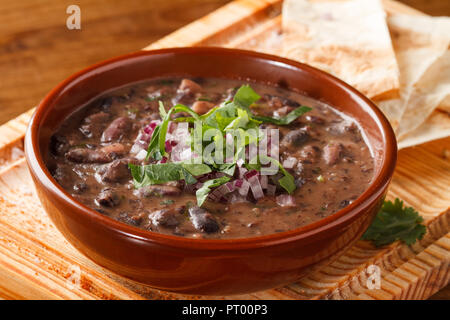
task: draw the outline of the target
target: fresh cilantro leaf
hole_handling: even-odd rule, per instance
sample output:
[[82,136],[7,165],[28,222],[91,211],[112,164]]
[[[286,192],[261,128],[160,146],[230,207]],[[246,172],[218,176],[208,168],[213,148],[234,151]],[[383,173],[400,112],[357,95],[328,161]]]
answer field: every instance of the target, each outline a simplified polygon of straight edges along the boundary
[[415,209],[411,207],[405,207],[403,201],[396,198],[394,202],[389,201],[385,201],[380,211],[379,211],[371,225],[361,238],[364,240],[371,240],[377,247],[389,244],[397,240],[401,240],[408,245],[415,243],[417,239],[421,240],[426,232],[426,227],[422,225],[423,219]]
[[215,166],[215,170],[223,173],[230,176],[233,176],[235,172],[236,167],[236,163],[223,163],[225,164],[220,164]]
[[236,118],[236,106],[231,102],[225,102],[219,106],[212,109],[207,113],[201,116],[201,119],[205,125],[221,130],[229,123]]
[[151,138],[147,152],[147,159],[151,157],[158,160],[163,156],[166,156],[165,148],[166,136],[169,123],[171,115],[177,112],[185,112],[189,114],[196,120],[200,120],[199,115],[186,106],[179,104],[171,108],[169,112],[165,113],[165,109],[163,104],[160,100],[159,105],[159,110],[162,117],[164,115],[162,122],[157,126],[155,128]]
[[288,125],[300,116],[309,111],[313,109],[312,108],[305,106],[300,106],[292,111],[286,115],[282,117],[278,118],[269,117],[265,116],[261,116],[253,115],[254,119],[264,122],[272,123],[278,125]]
[[203,183],[202,187],[197,190],[196,193],[197,200],[197,204],[199,207],[203,205],[212,189],[219,186],[224,184],[231,180],[231,178],[226,176],[225,176],[215,179],[209,180]]
[[261,98],[249,85],[242,85],[238,90],[235,95],[233,99],[233,102],[238,106],[243,109],[248,109],[250,106]]
[[251,123],[251,127],[255,127],[256,125],[261,123],[260,121],[256,121],[252,119],[251,118],[246,110],[241,109],[237,109],[237,117],[230,122],[224,129],[225,131],[228,130],[235,130],[239,128],[246,128],[250,127],[248,123]]
[[169,163],[163,163],[161,164],[152,164],[140,166],[139,165],[129,164],[135,187],[140,188],[148,185],[161,184],[171,181],[185,180],[186,184],[192,184],[198,181],[193,177],[212,172],[208,165],[202,164]]
[[162,101],[159,101],[159,110],[161,119],[164,119],[165,118],[167,114],[163,103]]
[[285,173],[284,171],[284,177],[280,178],[278,181],[278,182],[282,188],[283,187],[290,195],[296,189],[294,177],[286,171]]
[[211,170],[209,166],[205,164],[197,164],[185,163],[181,163],[180,165],[191,174],[194,176],[197,176],[209,173],[211,172]]
[[146,159],[152,158],[158,160],[159,160],[163,157],[159,151],[159,137],[161,128],[161,124],[160,124],[155,127],[155,128],[152,134],[152,136],[148,146]]

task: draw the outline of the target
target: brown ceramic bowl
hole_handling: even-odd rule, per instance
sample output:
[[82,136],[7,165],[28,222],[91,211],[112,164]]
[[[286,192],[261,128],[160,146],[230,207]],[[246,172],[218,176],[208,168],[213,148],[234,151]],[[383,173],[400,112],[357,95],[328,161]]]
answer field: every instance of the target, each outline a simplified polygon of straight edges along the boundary
[[[219,48],[177,48],[134,53],[109,60],[90,67],[72,76],[60,84],[47,95],[39,105],[29,124],[25,141],[27,162],[42,204],[56,226],[76,248],[97,263],[122,275],[162,290],[194,294],[224,295],[257,291],[284,285],[298,280],[309,270],[330,262],[360,238],[371,222],[382,202],[394,170],[396,159],[396,141],[392,130],[387,120],[372,102],[347,84],[327,74],[309,66],[278,57],[252,52]],[[354,118],[361,124],[375,159],[375,176],[367,191],[349,206],[330,216],[312,224],[290,231],[259,237],[225,240],[192,239],[150,232],[113,220],[78,202],[62,189],[52,177],[47,169],[43,159],[48,150],[50,136],[69,113],[105,91],[141,80],[161,76],[215,77],[247,79],[294,89],[326,102]]]

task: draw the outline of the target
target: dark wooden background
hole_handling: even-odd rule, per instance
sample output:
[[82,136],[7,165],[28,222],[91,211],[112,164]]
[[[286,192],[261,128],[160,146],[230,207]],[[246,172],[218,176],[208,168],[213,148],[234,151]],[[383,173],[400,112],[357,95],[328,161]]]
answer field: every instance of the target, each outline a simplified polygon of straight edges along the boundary
[[[36,105],[43,96],[54,86],[72,73],[91,64],[110,57],[137,50],[229,2],[228,0],[79,0],[0,0],[0,124],[5,122]],[[450,16],[450,0],[401,0],[406,4],[434,16],[443,15]],[[80,5],[82,20],[82,30],[67,30],[65,23],[67,18],[66,7],[72,4]],[[448,287],[432,297],[438,299],[450,299],[450,287]]]

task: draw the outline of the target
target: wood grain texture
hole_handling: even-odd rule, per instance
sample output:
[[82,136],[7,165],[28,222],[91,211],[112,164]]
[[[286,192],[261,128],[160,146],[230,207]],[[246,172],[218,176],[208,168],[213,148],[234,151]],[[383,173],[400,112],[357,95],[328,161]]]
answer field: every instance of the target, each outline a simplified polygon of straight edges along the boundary
[[[399,162],[388,197],[400,196],[409,204],[415,206],[425,218],[428,230],[427,236],[419,243],[410,247],[397,243],[382,249],[377,249],[362,240],[331,265],[311,274],[297,283],[285,287],[231,298],[258,299],[366,299],[426,298],[448,283],[450,251],[449,244],[450,208],[450,163],[447,159],[450,138],[403,150],[399,153]],[[4,298],[119,299],[141,299],[200,298],[166,293],[129,281],[94,264],[73,248],[52,225],[36,198],[23,158],[23,135],[30,112],[0,127],[0,296]],[[281,1],[268,1],[245,0],[231,5],[177,32],[173,37],[165,38],[152,46],[156,47],[171,43],[179,45],[215,45],[238,46],[246,44],[258,47],[259,41],[252,41],[267,30],[275,30],[278,22],[276,17]],[[368,290],[365,285],[367,278],[367,267],[373,263],[382,269],[382,286],[378,291]],[[395,2],[387,2],[391,10],[408,10]],[[7,9],[13,12],[21,5],[11,3]],[[128,8],[122,12],[135,12]],[[45,22],[44,29],[51,28]],[[135,1],[144,6],[143,2]]]
[[[226,4],[230,0],[117,0],[113,1],[103,0],[24,0],[18,1],[0,0],[0,75],[0,124],[26,111],[37,104],[48,91],[71,74],[87,66],[110,57],[138,50],[190,22]],[[75,3],[81,7],[81,30],[70,30],[66,29],[66,6]]]

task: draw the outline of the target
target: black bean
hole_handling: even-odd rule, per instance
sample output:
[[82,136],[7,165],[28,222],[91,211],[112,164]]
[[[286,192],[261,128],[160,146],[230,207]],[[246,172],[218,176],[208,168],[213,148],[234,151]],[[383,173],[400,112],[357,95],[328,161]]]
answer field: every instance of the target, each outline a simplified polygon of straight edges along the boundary
[[178,91],[181,92],[181,91],[188,92],[193,94],[198,93],[202,91],[202,87],[197,83],[189,79],[183,79],[180,84]]
[[99,195],[97,196],[96,201],[99,205],[109,207],[113,207],[119,204],[120,202],[120,198],[113,190],[109,188],[106,188],[101,191]]
[[75,148],[73,149],[68,151],[65,155],[65,157],[69,160],[73,162],[80,163],[106,163],[110,161],[109,157],[102,153],[95,150],[92,150],[84,148]]
[[300,105],[299,103],[293,100],[286,98],[283,99],[283,104],[287,106],[294,107],[299,107]]
[[165,185],[151,185],[139,189],[137,192],[140,197],[146,197],[159,196],[157,197],[166,196],[177,196],[181,194],[181,189],[175,186]]
[[88,138],[96,137],[100,135],[109,118],[109,114],[105,112],[98,112],[88,116],[84,119],[84,123],[79,129],[84,136]]
[[113,121],[111,123],[103,132],[101,139],[102,142],[108,142],[119,141],[131,128],[131,122],[129,118],[124,117],[120,117],[118,118],[117,118]]
[[149,218],[155,226],[159,226],[170,227],[170,228],[178,226],[180,222],[178,219],[179,215],[174,209],[162,209],[153,212],[149,214]]
[[328,165],[333,165],[337,163],[341,158],[343,154],[343,148],[342,144],[338,143],[329,143],[324,147],[323,152],[323,157],[325,161]]
[[128,166],[128,162],[125,158],[121,160],[115,160],[109,164],[102,168],[101,177],[102,181],[107,182],[120,182],[130,178],[131,176],[130,170],[129,170]]
[[204,209],[197,206],[189,208],[190,219],[193,225],[196,229],[206,233],[216,233],[219,229],[219,225],[214,216],[210,213]]
[[126,151],[124,145],[117,143],[105,146],[99,149],[77,148],[72,149],[65,153],[65,158],[73,162],[80,163],[107,163],[112,161],[122,156]]
[[300,146],[306,142],[309,138],[309,136],[307,132],[303,129],[296,129],[298,130],[293,130],[287,133],[283,138],[281,142],[281,145],[285,147],[296,147]]

